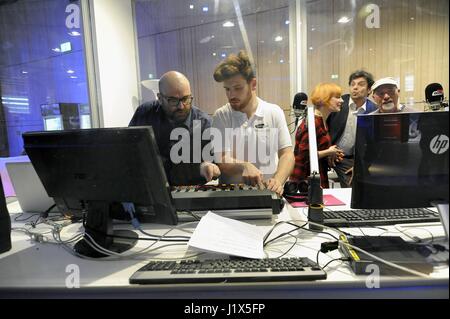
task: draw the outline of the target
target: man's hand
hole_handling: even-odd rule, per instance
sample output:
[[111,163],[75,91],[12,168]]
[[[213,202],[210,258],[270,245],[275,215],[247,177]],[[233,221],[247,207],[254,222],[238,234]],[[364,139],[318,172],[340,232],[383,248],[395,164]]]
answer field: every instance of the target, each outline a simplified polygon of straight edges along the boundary
[[272,191],[276,193],[280,196],[282,195],[284,190],[282,185],[278,180],[274,178],[270,178],[265,184],[267,189]]
[[254,186],[259,185],[259,186],[263,186],[263,173],[252,164],[250,163],[244,163],[244,167],[242,173],[242,177],[245,184]]
[[221,173],[219,168],[216,164],[209,162],[202,162],[200,166],[200,175],[204,177],[206,180],[208,182],[219,177]]

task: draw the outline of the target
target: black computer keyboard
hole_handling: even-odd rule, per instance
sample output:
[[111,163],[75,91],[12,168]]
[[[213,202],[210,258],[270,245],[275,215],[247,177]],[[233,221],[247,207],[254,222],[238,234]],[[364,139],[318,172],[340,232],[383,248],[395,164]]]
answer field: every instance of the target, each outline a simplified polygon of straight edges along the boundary
[[409,223],[417,223],[440,222],[439,213],[425,208],[412,208],[408,209],[363,209],[339,211],[323,211],[324,220],[322,224],[332,227],[355,227],[378,226],[398,224]]
[[235,259],[190,260],[176,261],[159,261],[151,262],[134,273],[129,280],[130,284],[164,284],[187,283],[209,283],[232,282],[263,282],[286,281],[300,281],[326,279],[326,273],[314,262],[307,258],[258,259],[245,259],[237,258]]

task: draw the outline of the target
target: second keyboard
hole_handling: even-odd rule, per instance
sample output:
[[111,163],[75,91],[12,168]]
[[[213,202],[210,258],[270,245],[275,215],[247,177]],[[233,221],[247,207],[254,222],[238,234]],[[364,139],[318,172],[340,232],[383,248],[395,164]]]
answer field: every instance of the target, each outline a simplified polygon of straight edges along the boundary
[[408,223],[417,223],[440,222],[439,213],[425,208],[410,208],[406,209],[363,209],[339,211],[323,211],[324,220],[322,224],[332,227],[364,227],[390,225]]
[[186,283],[209,283],[232,282],[261,282],[284,281],[300,281],[326,279],[326,273],[314,262],[307,258],[258,259],[244,259],[238,258],[236,259],[189,260],[177,261],[159,261],[151,262],[134,273],[129,280],[130,284],[163,284]]

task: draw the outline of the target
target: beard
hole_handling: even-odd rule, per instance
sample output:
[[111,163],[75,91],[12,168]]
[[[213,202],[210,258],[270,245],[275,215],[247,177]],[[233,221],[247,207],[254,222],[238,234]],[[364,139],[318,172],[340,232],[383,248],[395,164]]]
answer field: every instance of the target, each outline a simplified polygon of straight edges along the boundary
[[392,112],[394,111],[396,107],[394,103],[393,102],[389,102],[381,105],[383,106],[381,107],[383,111],[388,112]]
[[235,98],[229,100],[230,106],[236,111],[242,111],[249,103],[252,97],[252,93],[249,89],[249,91],[246,97],[242,100]]
[[184,108],[186,109],[177,110],[173,112],[169,113],[170,112],[165,111],[166,115],[171,122],[178,124],[182,123],[186,120],[189,115],[191,108]]

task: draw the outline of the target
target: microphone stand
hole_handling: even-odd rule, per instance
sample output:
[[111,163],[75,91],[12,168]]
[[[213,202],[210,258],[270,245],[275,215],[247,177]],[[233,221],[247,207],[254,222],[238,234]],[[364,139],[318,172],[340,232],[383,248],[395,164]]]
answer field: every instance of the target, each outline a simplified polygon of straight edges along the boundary
[[[320,185],[319,163],[317,145],[315,124],[314,107],[309,105],[307,108],[307,116],[309,147],[310,169],[310,175],[308,179],[309,184],[308,189],[308,220],[315,223],[322,224],[323,222],[323,191]],[[309,229],[321,231],[323,230],[323,228],[315,225],[310,224]]]

